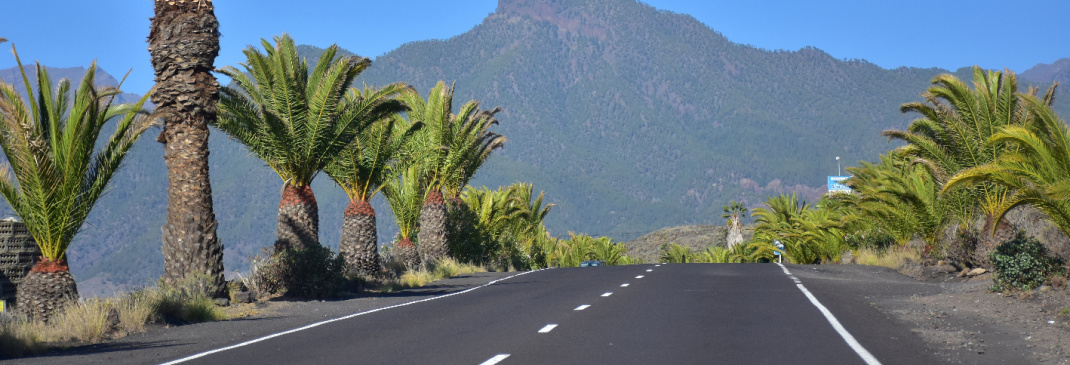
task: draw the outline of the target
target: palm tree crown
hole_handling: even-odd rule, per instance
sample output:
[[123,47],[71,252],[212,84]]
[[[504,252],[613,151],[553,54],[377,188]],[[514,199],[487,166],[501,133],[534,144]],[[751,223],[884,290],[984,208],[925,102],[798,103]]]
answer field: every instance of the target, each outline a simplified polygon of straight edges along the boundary
[[[112,105],[113,99],[120,93],[117,87],[95,88],[94,81],[96,66],[94,61],[72,95],[70,80],[62,79],[53,90],[47,70],[38,64],[36,68],[36,95],[24,101],[11,85],[3,84],[0,105],[3,121],[0,125],[0,144],[10,163],[10,169],[0,170],[0,192],[23,221],[41,249],[45,258],[51,261],[65,260],[66,249],[82,225],[95,203],[105,191],[108,183],[121,164],[126,153],[149,125],[146,118],[136,117],[144,102],[144,97],[135,105]],[[99,151],[94,151],[97,139],[105,124],[117,116],[124,116],[116,125],[116,130]],[[34,90],[20,61],[17,61],[27,90]]]

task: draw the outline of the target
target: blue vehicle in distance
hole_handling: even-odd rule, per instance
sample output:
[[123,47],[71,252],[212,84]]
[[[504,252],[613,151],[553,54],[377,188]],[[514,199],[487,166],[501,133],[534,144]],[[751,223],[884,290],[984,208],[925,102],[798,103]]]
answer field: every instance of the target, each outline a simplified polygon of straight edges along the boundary
[[588,267],[605,266],[607,265],[605,261],[603,260],[588,260],[580,263],[579,267]]

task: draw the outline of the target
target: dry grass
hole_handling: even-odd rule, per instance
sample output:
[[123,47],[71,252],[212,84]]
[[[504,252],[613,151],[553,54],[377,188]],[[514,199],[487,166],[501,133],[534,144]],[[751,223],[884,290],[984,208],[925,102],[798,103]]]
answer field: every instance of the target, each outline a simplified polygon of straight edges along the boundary
[[406,271],[396,280],[384,280],[374,281],[371,285],[371,290],[388,293],[409,288],[416,288],[425,286],[435,281],[449,278],[457,276],[480,272],[487,272],[488,270],[482,266],[460,263],[450,258],[441,261],[428,270],[423,269]]
[[223,310],[215,305],[213,300],[203,293],[189,288],[171,288],[151,287],[116,298],[100,299],[85,299],[71,305],[55,316],[47,323],[31,320],[23,316],[7,314],[0,315],[0,355],[15,357],[38,354],[53,348],[61,348],[70,344],[85,343],[91,344],[143,331],[148,323],[190,323],[221,320],[228,318]]
[[861,249],[854,253],[857,264],[886,267],[898,270],[904,266],[904,264],[910,261],[917,262],[921,260],[919,252],[911,247],[905,246],[898,246],[882,250],[867,248]]

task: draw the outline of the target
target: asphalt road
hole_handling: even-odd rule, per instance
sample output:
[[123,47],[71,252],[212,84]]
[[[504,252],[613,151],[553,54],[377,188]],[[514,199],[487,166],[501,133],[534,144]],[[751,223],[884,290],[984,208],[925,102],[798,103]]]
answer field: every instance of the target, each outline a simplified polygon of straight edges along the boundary
[[[780,266],[768,264],[674,264],[552,269],[528,273],[455,295],[363,314],[191,359],[182,364],[495,364],[866,364],[863,356],[853,348]],[[824,284],[808,288],[866,353],[882,364],[927,364],[939,362],[910,330],[867,305],[863,296],[848,295],[851,291],[866,289]],[[803,270],[788,264],[788,270]]]

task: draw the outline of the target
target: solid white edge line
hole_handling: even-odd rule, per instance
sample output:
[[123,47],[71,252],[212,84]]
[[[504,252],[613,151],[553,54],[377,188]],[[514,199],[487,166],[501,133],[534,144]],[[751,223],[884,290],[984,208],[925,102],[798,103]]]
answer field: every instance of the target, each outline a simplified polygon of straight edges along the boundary
[[816,297],[809,291],[805,287],[798,278],[791,274],[789,270],[782,263],[777,263],[783,270],[796,284],[801,291],[810,301],[825,317],[832,326],[841,336],[845,341],[862,359],[867,365],[880,365],[881,363],[852,336],[826,307],[820,303]]
[[499,354],[487,360],[480,364],[481,365],[493,365],[497,364],[511,355],[509,354]]
[[539,330],[538,333],[548,333],[558,326],[557,324],[548,324]]
[[209,355],[220,352],[242,347],[277,337],[309,329],[333,322],[349,319],[359,316],[385,310],[397,308],[434,300],[440,299],[466,293],[506,280],[531,273],[548,269],[541,269],[539,270],[529,271],[520,273],[506,277],[493,280],[485,284],[457,292],[394,305],[380,308],[373,309],[319,322],[314,323],[301,327],[265,336],[233,345],[220,348],[192,355],[160,364],[161,365],[170,365],[177,364]]
[[579,306],[574,309],[576,311],[581,311],[586,309],[590,307],[590,305],[585,304]]

